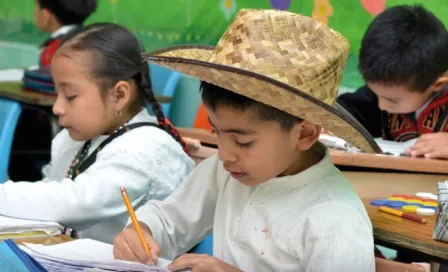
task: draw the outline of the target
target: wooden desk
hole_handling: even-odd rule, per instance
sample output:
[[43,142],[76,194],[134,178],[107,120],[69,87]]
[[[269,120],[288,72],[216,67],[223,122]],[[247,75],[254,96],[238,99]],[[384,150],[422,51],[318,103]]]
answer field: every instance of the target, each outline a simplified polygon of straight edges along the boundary
[[407,173],[390,173],[368,172],[360,172],[344,171],[343,173],[353,186],[355,190],[362,199],[366,199],[379,198],[392,195],[393,194],[405,194],[412,195],[418,192],[424,192],[437,193],[437,182],[448,180],[448,175],[415,174]]
[[[24,103],[27,107],[38,111],[43,112],[48,116],[50,122],[52,133],[53,138],[58,134],[61,128],[60,127],[56,116],[52,114],[51,108],[55,102],[56,98],[56,95],[27,91],[23,91],[21,87],[21,82],[0,82],[0,97],[6,98]],[[154,95],[159,103],[170,103],[172,99],[170,97]]]
[[[400,171],[404,171],[424,173],[433,173],[448,174],[448,160],[433,160],[421,158],[402,157],[398,157],[374,154],[362,153],[347,153],[340,150],[330,150],[330,155],[332,160],[335,165],[342,166],[358,167],[376,169],[382,169]],[[214,145],[218,144],[215,136],[210,131],[198,129],[184,128],[177,128],[182,136],[197,139],[203,143]]]
[[[19,101],[30,105],[37,106],[48,107],[52,107],[55,101],[56,97],[55,95],[46,94],[42,93],[34,92],[24,92],[21,87],[21,82],[0,82],[0,97],[8,98],[9,99]],[[159,103],[169,103],[173,100],[171,97],[156,95],[155,96]]]
[[436,216],[425,216],[428,221],[425,225],[378,211],[377,208],[369,204],[370,200],[374,199],[387,197],[395,193],[412,195],[418,192],[426,192],[437,193],[437,182],[448,179],[448,175],[433,175],[417,174],[395,173],[377,173],[355,172],[343,172],[363,200],[365,206],[373,227],[374,236],[376,243],[381,244],[395,248],[405,248],[426,254],[438,260],[448,261],[448,243],[439,242],[432,239]]
[[404,156],[400,157],[367,153],[347,153],[340,150],[332,150],[330,152],[331,159],[335,165],[342,166],[361,167],[375,169],[379,169],[401,171],[424,173],[431,173],[448,174],[448,160],[438,160],[421,158],[405,157]]
[[0,97],[2,97],[17,101],[31,105],[36,106],[48,107],[52,107],[55,101],[55,96],[53,95],[34,92],[23,92],[21,86],[21,82],[0,82]]
[[401,248],[411,249],[448,262],[448,244],[431,239],[435,224],[436,216],[426,216],[425,218],[428,222],[423,224],[378,211],[377,207],[371,206],[369,203],[370,200],[365,199],[363,201],[373,226],[374,239],[378,244],[391,245],[397,248],[403,247]]

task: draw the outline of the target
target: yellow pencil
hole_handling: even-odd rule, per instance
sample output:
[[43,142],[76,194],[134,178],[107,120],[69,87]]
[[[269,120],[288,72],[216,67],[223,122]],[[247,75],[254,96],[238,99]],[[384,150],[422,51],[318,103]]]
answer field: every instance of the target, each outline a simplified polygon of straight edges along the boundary
[[132,221],[134,227],[140,238],[140,240],[146,252],[151,259],[152,261],[152,258],[149,247],[145,241],[144,237],[135,214],[134,210],[128,197],[126,189],[123,187],[120,188],[122,196]]

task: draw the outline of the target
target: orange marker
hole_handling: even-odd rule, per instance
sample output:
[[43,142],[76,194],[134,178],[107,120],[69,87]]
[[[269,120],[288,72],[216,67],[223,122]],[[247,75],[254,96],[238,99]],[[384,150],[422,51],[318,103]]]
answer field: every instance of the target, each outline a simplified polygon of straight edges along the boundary
[[138,234],[140,238],[142,245],[144,248],[146,252],[151,258],[152,261],[152,256],[150,252],[150,248],[149,247],[145,241],[143,234],[141,230],[137,219],[133,208],[128,197],[126,189],[123,187],[120,188],[122,196],[133,224],[134,228]]
[[427,222],[426,219],[408,213],[404,213],[404,212],[392,209],[387,207],[382,206],[378,209],[381,211],[390,214],[394,215],[411,220],[421,223],[423,223],[423,224]]

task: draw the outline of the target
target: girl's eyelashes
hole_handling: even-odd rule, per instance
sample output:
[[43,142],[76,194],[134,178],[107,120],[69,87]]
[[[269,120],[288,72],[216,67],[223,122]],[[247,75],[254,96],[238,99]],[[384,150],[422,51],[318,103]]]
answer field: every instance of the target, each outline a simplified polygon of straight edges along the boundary
[[75,100],[74,99],[78,96],[74,95],[72,96],[68,96],[65,98],[69,101]]

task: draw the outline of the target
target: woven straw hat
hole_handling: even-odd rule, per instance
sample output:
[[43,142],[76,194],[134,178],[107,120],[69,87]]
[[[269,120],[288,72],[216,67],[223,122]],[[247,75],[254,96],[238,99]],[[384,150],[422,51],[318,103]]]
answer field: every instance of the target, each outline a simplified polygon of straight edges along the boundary
[[181,72],[245,96],[312,122],[321,126],[366,152],[381,153],[381,150],[367,131],[352,116],[336,103],[338,91],[349,50],[349,43],[344,37],[324,24],[307,17],[285,11],[269,10],[255,10],[243,9],[237,15],[215,47],[193,45],[172,47],[149,53],[143,53],[144,58],[149,62]]

